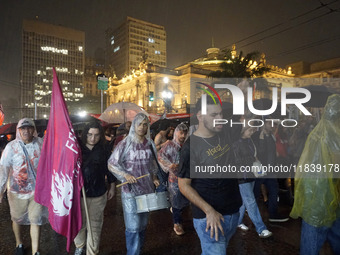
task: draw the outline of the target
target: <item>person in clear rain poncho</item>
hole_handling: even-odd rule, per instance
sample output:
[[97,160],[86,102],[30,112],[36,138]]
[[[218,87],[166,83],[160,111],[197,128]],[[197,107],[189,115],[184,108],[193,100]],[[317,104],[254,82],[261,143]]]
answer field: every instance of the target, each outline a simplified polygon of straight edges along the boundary
[[39,245],[40,225],[47,222],[48,215],[47,208],[39,204],[34,201],[34,195],[36,180],[36,173],[43,143],[43,139],[38,137],[33,120],[26,118],[20,120],[17,126],[16,139],[7,144],[0,161],[0,203],[6,188],[9,203],[13,229],[15,235],[17,248],[15,254],[19,255],[24,253],[20,231],[20,225],[30,225],[30,230],[32,246],[32,254],[39,254],[38,249]]
[[311,255],[318,254],[326,239],[330,244],[334,254],[340,254],[340,173],[339,169],[340,161],[340,95],[332,95],[328,99],[324,112],[320,121],[308,137],[303,151],[296,169],[295,186],[295,198],[293,207],[290,216],[294,218],[302,217],[302,222],[300,252],[303,255]]
[[183,208],[189,204],[189,201],[180,193],[178,185],[178,179],[177,175],[179,168],[179,158],[180,150],[187,137],[188,131],[188,127],[184,123],[180,123],[176,128],[174,132],[174,138],[170,141],[165,144],[158,153],[158,160],[164,172],[169,173],[169,179],[168,177],[169,186],[170,200],[172,208],[173,219],[174,223],[174,230],[177,235],[182,235],[185,233],[182,226],[182,219],[181,215]]
[[[156,149],[154,144],[150,137],[150,126],[149,121],[146,115],[142,113],[138,113],[133,120],[128,136],[124,140],[120,142],[114,150],[108,162],[109,170],[122,182],[128,182],[128,184],[122,186],[122,203],[126,232],[125,230],[126,240],[127,254],[139,254],[144,242],[146,228],[148,221],[148,213],[137,213],[137,206],[135,196],[153,193],[155,189],[155,185],[158,186],[159,182],[157,175],[158,170],[154,155]],[[142,178],[136,179],[141,176],[146,176]]]

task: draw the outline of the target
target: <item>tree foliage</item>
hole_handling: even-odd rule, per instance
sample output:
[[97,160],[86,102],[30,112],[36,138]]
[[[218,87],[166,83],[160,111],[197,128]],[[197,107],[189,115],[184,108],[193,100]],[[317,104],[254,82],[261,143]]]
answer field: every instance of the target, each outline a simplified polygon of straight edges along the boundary
[[[231,50],[226,50],[224,58],[226,60],[220,66],[221,70],[214,71],[209,74],[208,77],[215,78],[241,78],[239,79],[247,78],[260,77],[271,69],[267,67],[259,60],[260,55],[258,51],[251,52],[243,56],[243,52],[241,50],[238,56],[232,57]],[[254,61],[257,61],[255,66]]]

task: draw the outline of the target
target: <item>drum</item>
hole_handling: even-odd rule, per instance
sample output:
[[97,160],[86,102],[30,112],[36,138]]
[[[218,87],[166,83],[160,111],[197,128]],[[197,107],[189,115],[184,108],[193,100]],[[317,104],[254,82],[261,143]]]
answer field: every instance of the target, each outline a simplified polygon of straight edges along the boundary
[[168,198],[168,192],[158,192],[154,193],[137,196],[135,198],[137,206],[137,213],[140,213],[153,211],[167,208],[171,207]]

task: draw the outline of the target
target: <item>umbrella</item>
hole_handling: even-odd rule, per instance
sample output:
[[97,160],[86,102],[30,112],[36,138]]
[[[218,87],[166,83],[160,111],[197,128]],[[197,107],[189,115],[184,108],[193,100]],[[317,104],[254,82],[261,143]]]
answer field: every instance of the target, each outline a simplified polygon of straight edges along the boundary
[[83,116],[75,115],[70,115],[70,120],[75,131],[81,131],[85,128],[86,124],[90,123],[91,122],[99,122],[101,121],[92,116],[88,115]]
[[[311,99],[307,102],[303,104],[306,107],[312,107],[319,108],[324,107],[326,103],[329,96],[335,93],[336,92],[334,92],[323,85],[308,85],[310,86],[301,87],[310,91],[311,95]],[[297,99],[306,97],[303,94],[299,93],[290,93],[286,95],[288,99]]]
[[133,103],[127,102],[121,102],[113,104],[112,104],[103,112],[99,118],[100,119],[109,123],[124,123],[127,121],[132,121],[136,115],[136,114],[141,112],[148,116],[149,116],[147,112],[139,106]]
[[[17,133],[16,132],[16,129],[17,123],[10,123],[5,125],[4,125],[0,127],[0,135],[13,134]],[[44,119],[39,119],[41,120],[34,120],[36,127],[38,133],[43,133],[47,126],[48,120]]]
[[178,119],[160,119],[153,123],[150,127],[150,129],[156,132],[158,132],[161,125],[165,124],[167,126],[171,126],[175,127],[182,122]]
[[[257,99],[253,101],[253,105],[255,109],[260,110],[267,110],[271,109],[273,103],[271,99],[265,98],[260,98],[262,99]],[[277,104],[276,110],[271,114],[270,114],[273,118],[280,119],[281,117],[281,105],[279,101]]]
[[0,127],[0,135],[13,134],[17,133],[16,132],[16,129],[17,123],[10,123],[5,125],[4,125]]

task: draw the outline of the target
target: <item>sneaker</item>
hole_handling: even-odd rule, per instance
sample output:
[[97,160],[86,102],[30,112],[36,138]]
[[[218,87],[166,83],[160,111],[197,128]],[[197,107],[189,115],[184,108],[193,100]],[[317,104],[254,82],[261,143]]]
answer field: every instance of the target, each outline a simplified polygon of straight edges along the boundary
[[248,231],[249,229],[246,225],[242,223],[243,224],[238,225],[238,228],[244,231]]
[[173,228],[176,234],[180,236],[181,235],[185,234],[185,230],[184,232],[183,228],[181,224],[174,224],[174,228]]
[[271,236],[272,236],[272,232],[270,232],[270,231],[266,229],[267,230],[263,230],[259,235],[260,238],[267,238]]
[[16,248],[15,251],[15,255],[24,255],[24,248],[23,244],[19,244]]
[[83,255],[85,251],[84,248],[76,248],[74,255]]
[[276,215],[278,216],[270,217],[269,220],[271,222],[285,222],[289,220],[289,219],[288,217],[284,217],[280,216]]

